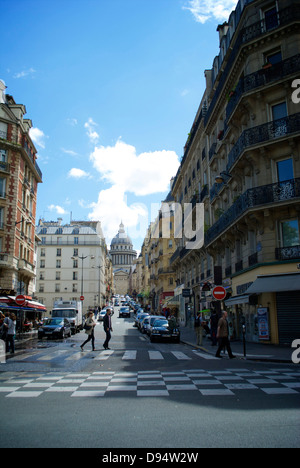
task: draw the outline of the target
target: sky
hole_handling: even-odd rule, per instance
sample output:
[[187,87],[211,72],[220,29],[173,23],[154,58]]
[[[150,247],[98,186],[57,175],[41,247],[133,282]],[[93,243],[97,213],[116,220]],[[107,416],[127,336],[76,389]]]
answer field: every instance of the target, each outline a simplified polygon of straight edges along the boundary
[[137,252],[141,249],[148,225],[158,215],[158,208],[169,192],[171,178],[176,175],[187,139],[205,89],[204,70],[212,68],[213,59],[219,52],[217,26],[227,20],[237,1],[229,0],[0,0],[1,24],[0,78],[7,86],[6,93],[12,95],[17,103],[24,104],[27,112],[25,118],[31,119],[33,124],[30,135],[38,152],[38,164],[43,174],[43,183],[39,184],[36,219],[55,220],[60,217],[65,225],[72,220],[100,220],[108,246],[117,231],[122,220]]

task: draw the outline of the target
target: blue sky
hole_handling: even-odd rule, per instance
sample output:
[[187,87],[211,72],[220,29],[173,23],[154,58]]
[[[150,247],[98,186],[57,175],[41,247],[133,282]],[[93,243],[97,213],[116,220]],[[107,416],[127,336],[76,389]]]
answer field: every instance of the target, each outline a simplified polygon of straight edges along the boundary
[[233,0],[0,0],[2,22],[0,76],[7,86],[7,93],[13,95],[17,103],[25,104],[28,118],[33,122],[31,135],[38,151],[38,163],[43,173],[43,184],[39,184],[38,195],[37,219],[54,220],[61,216],[65,224],[72,220],[100,220],[108,243],[117,230],[122,218],[136,249],[140,249],[151,214],[151,204],[159,203],[168,195],[170,178],[176,174],[185,143],[204,91],[204,70],[212,67],[213,59],[219,52],[217,26],[225,21],[237,3]]

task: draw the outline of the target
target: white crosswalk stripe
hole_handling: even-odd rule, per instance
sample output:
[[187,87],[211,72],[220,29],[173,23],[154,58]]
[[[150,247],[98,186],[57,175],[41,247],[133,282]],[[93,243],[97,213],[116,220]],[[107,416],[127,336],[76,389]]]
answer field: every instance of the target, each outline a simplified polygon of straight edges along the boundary
[[135,360],[137,357],[137,351],[135,350],[131,350],[129,351],[125,351],[124,356],[123,354],[122,360]]
[[107,360],[114,352],[114,350],[107,350],[103,351],[96,357],[95,356],[95,360]]
[[164,360],[164,358],[162,354],[158,351],[150,351],[148,352],[150,360]]
[[172,354],[179,360],[191,360],[191,358],[184,354],[184,353],[176,351],[172,351]]
[[[49,353],[43,354],[36,351],[33,353],[28,353],[14,357],[13,360],[26,362],[27,359],[31,361],[34,360],[45,362],[49,362],[60,358],[69,363],[79,361],[87,357],[92,358],[96,361],[105,361],[113,357],[113,356],[126,361],[138,360],[140,358],[145,359],[145,351],[137,350],[125,350],[120,349],[104,350],[100,352],[92,352],[91,350],[77,351],[70,352],[70,349],[64,349],[62,350],[56,350]],[[184,353],[184,352],[172,350],[164,351],[152,350],[148,350],[147,354],[149,361],[161,361],[170,359],[170,357],[179,361],[189,361],[195,358],[198,358],[206,360],[216,360],[217,358],[210,354],[196,350]]]
[[218,358],[214,357],[214,356],[207,353],[202,353],[198,351],[194,351],[196,350],[193,351],[195,355],[201,358],[208,360],[218,360]]

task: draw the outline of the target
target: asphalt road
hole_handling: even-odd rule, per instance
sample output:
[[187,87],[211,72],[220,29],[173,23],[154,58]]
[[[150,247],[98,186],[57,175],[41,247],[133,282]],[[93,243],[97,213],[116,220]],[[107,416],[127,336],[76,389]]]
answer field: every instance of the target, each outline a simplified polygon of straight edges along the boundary
[[114,330],[109,352],[103,350],[104,333],[101,323],[96,328],[96,351],[92,352],[90,343],[81,353],[80,345],[85,339],[84,332],[63,341],[36,341],[22,350],[0,367],[0,447],[71,447],[81,447],[103,449],[115,448],[176,449],[191,449],[227,447],[298,447],[300,438],[299,398],[300,374],[298,366],[223,359],[219,360],[206,358],[191,347],[182,344],[164,343],[153,344],[133,327],[133,319],[119,319],[117,312],[113,318]]

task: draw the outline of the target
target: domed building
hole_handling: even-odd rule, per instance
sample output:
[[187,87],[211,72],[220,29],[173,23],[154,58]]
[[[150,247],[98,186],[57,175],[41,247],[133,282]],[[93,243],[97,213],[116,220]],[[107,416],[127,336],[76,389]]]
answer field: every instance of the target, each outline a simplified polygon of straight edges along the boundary
[[115,290],[117,294],[124,295],[128,293],[129,289],[129,276],[132,266],[137,255],[136,251],[133,250],[133,245],[130,237],[126,234],[123,223],[121,222],[118,233],[111,241],[110,255],[112,259],[113,270],[114,274],[115,286]]

